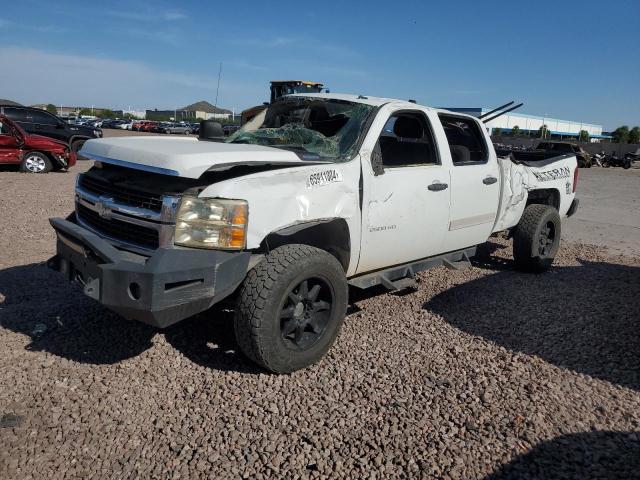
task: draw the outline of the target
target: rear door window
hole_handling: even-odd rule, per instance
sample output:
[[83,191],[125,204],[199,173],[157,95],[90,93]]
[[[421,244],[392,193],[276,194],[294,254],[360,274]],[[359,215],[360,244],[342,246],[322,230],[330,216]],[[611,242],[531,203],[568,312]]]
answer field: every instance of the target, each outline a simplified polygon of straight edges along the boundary
[[439,114],[448,142],[454,166],[458,166],[480,164],[485,164],[488,160],[488,150],[486,142],[479,125],[476,121],[470,118],[446,114]]

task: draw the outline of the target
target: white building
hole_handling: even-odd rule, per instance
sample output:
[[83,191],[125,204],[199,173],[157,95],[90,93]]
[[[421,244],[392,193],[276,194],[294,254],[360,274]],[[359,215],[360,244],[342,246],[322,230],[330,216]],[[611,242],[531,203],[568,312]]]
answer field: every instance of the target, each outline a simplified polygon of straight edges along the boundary
[[[603,138],[611,138],[602,134],[603,129],[601,125],[587,123],[580,121],[564,120],[543,116],[537,116],[519,113],[515,111],[501,116],[486,123],[490,133],[499,128],[504,133],[509,133],[514,126],[517,126],[522,134],[526,134],[535,135],[543,125],[546,125],[553,138],[578,138],[580,130],[586,130],[593,142]],[[468,108],[446,108],[449,110],[479,116],[492,110],[491,108],[475,107]]]

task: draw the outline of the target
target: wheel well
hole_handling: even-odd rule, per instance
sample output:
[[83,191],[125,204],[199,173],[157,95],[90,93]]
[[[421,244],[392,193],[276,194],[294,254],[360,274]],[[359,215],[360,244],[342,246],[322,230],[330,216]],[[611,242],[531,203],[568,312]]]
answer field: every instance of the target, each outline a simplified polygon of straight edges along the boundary
[[74,136],[70,138],[68,142],[69,148],[72,148],[72,145],[77,142],[84,142],[90,139],[90,137],[80,136]]
[[260,246],[260,251],[264,252],[268,252],[280,246],[290,244],[302,244],[312,246],[326,251],[334,256],[341,264],[346,272],[348,268],[350,260],[350,235],[347,223],[343,218],[335,218],[333,219],[325,219],[301,223],[296,224],[271,233],[263,240]]
[[552,206],[559,210],[560,206],[560,192],[556,189],[538,189],[529,192],[527,201],[527,205],[534,204],[543,204]]

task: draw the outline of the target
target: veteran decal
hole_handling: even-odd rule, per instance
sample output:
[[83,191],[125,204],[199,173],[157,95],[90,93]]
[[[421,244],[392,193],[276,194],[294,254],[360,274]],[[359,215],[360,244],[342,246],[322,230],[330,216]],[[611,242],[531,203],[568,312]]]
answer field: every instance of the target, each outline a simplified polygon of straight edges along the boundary
[[531,171],[536,178],[536,179],[542,182],[551,181],[563,178],[568,178],[572,175],[569,167],[562,167],[551,170],[541,172]]

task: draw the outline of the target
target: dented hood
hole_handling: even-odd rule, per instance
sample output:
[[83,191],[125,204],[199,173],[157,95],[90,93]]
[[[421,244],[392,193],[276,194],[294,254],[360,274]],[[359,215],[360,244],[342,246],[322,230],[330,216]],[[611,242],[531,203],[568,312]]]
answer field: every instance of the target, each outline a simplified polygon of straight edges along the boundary
[[93,139],[86,142],[79,153],[81,157],[156,173],[191,178],[198,178],[207,170],[221,170],[237,165],[295,165],[325,163],[315,158],[311,161],[302,159],[294,152],[276,148],[256,145],[222,143],[199,140],[193,137],[179,138],[167,136],[131,136],[117,138]]

